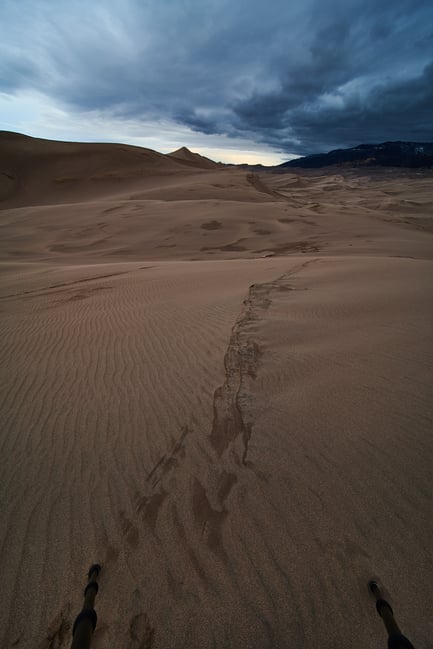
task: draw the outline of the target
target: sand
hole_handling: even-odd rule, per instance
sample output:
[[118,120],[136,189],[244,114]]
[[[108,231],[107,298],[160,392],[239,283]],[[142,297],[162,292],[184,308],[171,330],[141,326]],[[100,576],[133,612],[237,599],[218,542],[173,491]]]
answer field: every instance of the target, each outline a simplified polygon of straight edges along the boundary
[[49,143],[6,133],[0,136],[1,220],[0,279],[2,393],[0,524],[2,590],[0,612],[0,645],[9,648],[63,649],[70,645],[72,621],[81,607],[86,570],[94,560],[102,563],[94,649],[194,648],[385,648],[386,635],[366,586],[372,576],[380,581],[403,630],[417,647],[433,647],[432,558],[433,287],[432,172],[393,170],[335,170],[281,174],[257,173],[215,165],[183,150],[167,156],[127,146]]

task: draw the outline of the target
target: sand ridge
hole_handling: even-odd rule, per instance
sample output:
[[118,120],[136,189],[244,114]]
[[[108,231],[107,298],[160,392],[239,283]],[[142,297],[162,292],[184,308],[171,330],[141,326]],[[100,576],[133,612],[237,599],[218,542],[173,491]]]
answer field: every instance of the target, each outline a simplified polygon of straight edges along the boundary
[[[2,589],[0,619],[1,646],[46,649],[69,647],[72,622],[80,607],[85,574],[91,561],[102,562],[95,649],[116,645],[122,649],[201,647],[384,647],[386,635],[365,586],[370,577],[379,577],[403,628],[415,646],[428,646],[433,635],[431,598],[433,529],[431,513],[432,459],[432,291],[431,178],[427,172],[317,172],[274,174],[219,167],[202,169],[150,152],[145,173],[138,152],[101,145],[92,164],[116,175],[116,181],[104,180],[97,190],[87,176],[52,194],[52,175],[63,161],[64,143],[51,143],[44,153],[50,160],[32,175],[35,151],[42,145],[17,137],[13,171],[24,187],[6,196],[0,211],[2,229],[0,307],[2,387],[0,526]],[[84,145],[74,145],[81,160]]]

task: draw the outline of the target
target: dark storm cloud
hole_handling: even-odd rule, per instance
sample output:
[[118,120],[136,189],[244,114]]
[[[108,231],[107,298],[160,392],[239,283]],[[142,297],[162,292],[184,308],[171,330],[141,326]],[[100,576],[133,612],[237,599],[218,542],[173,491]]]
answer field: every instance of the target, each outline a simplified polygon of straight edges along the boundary
[[203,133],[243,136],[284,151],[306,153],[337,147],[393,139],[433,140],[433,4],[428,0],[385,0],[378,6],[371,0],[306,0],[302,3],[278,0],[265,3],[261,0],[132,0],[85,3],[81,1],[5,0],[0,10],[0,91],[11,94],[24,90],[36,91],[77,111],[102,111],[119,119],[169,119]]

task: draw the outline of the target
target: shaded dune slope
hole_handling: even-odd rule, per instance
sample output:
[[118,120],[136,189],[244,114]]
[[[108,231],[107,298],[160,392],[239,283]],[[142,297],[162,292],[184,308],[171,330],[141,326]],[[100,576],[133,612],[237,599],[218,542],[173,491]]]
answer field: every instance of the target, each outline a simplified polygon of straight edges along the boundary
[[[87,143],[59,142],[38,139],[15,133],[0,132],[0,201],[9,206],[32,205],[61,202],[75,202],[125,191],[144,181],[149,177],[187,174],[189,170],[185,165],[183,160],[161,154],[149,149],[127,145],[103,143],[99,144]],[[199,165],[191,165],[193,169]]]

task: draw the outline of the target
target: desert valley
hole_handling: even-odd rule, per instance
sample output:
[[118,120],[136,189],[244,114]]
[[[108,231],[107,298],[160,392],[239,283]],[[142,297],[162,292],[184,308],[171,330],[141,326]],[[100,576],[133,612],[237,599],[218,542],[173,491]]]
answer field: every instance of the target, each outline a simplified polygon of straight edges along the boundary
[[416,647],[433,647],[432,558],[433,372],[433,170],[341,165],[317,169],[255,169],[219,164],[183,148],[169,155],[127,145],[50,142],[3,131],[0,136],[1,311],[2,415],[0,517],[1,568],[0,645],[6,649],[62,649],[70,646],[72,622],[80,607],[86,571],[95,560],[102,564],[94,649],[321,648],[385,648],[385,632],[366,585],[373,576],[382,583],[402,627]]

